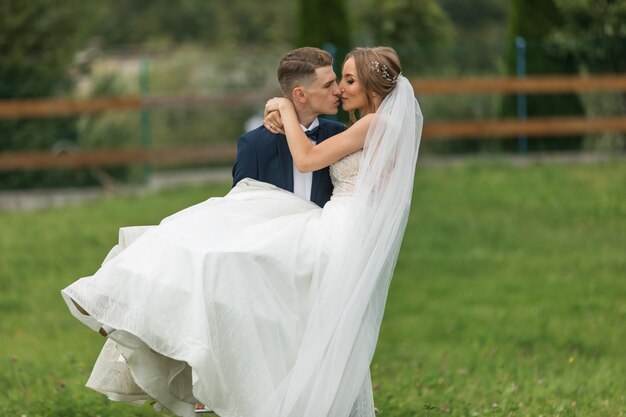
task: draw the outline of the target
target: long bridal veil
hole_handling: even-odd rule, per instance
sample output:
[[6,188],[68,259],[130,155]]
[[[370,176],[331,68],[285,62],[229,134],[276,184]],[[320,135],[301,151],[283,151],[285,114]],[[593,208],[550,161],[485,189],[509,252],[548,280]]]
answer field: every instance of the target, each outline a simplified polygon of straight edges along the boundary
[[328,262],[328,268],[322,279],[307,322],[302,342],[294,365],[259,411],[258,417],[344,417],[348,416],[368,371],[373,356],[384,311],[388,290],[409,215],[415,170],[423,123],[423,117],[409,81],[400,75],[395,89],[384,100],[378,110],[367,135],[348,224]]

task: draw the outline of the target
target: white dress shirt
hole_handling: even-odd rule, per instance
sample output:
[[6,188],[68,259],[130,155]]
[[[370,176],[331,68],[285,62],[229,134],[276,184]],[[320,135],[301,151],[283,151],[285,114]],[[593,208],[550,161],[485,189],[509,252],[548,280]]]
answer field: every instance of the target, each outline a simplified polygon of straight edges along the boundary
[[[294,162],[293,167],[293,174],[294,194],[304,199],[309,200],[311,199],[312,178],[313,174],[312,172],[303,173],[299,172]],[[319,121],[317,117],[311,124],[308,128],[301,126],[304,132],[311,130],[319,126]],[[314,144],[318,143],[316,141],[310,140]]]

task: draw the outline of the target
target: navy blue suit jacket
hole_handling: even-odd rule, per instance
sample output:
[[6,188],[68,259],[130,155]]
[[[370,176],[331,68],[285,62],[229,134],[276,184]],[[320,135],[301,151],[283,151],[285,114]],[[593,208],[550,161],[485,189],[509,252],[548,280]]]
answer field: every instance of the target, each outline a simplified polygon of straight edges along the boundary
[[[293,162],[285,135],[271,134],[264,126],[260,127],[249,132],[240,137],[237,143],[237,154],[233,170],[233,185],[245,178],[250,178],[269,183],[293,193]],[[322,207],[329,201],[333,188],[330,178],[329,167],[313,172],[311,192],[311,201]],[[320,128],[318,139],[318,143],[346,129],[344,125],[337,122],[319,118]]]

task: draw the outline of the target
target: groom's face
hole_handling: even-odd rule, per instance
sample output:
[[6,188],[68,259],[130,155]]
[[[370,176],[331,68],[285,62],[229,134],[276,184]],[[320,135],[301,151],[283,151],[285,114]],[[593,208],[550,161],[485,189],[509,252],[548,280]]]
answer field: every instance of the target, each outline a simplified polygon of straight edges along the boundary
[[340,97],[341,93],[337,83],[337,78],[331,66],[321,67],[316,69],[316,77],[308,87],[304,88],[307,96],[307,102],[313,112],[320,114],[336,114],[340,103]]

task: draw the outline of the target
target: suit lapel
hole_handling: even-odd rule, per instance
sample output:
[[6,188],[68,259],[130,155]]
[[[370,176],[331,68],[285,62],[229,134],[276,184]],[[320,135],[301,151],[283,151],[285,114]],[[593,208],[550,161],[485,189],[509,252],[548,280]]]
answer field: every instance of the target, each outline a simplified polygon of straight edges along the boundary
[[[313,172],[312,180],[311,193],[311,201],[316,201],[316,200],[321,179],[323,175],[322,170],[317,171]],[[324,141],[327,137],[327,133],[322,123],[322,119],[319,119],[320,124],[318,138],[317,142],[318,144]]]
[[294,187],[293,178],[293,162],[288,146],[288,144],[285,137],[281,135],[281,136],[275,139],[276,144],[278,152],[280,165],[280,174],[284,185],[284,189],[288,191],[293,192]]
[[315,171],[312,177],[311,196],[310,200],[314,202],[315,202],[317,198],[318,190],[322,175],[322,171]]

